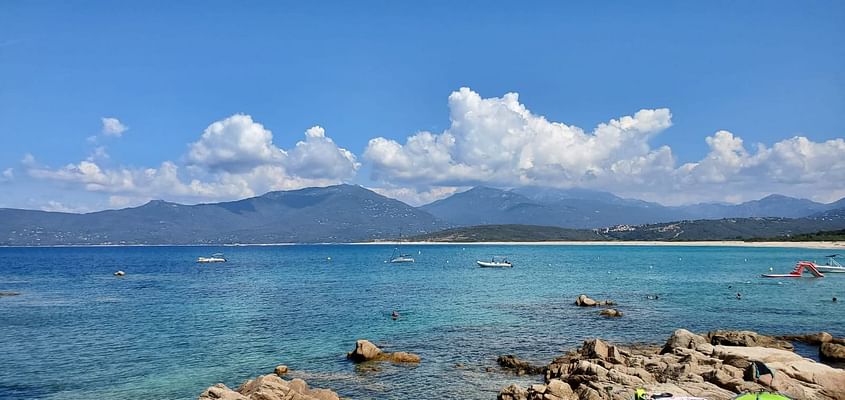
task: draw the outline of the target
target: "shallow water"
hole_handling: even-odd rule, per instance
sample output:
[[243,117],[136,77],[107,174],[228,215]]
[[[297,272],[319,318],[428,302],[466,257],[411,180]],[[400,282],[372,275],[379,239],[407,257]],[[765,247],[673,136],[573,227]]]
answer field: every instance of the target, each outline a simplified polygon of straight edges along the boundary
[[[831,302],[831,297],[845,298],[845,276],[777,280],[758,278],[770,268],[787,273],[797,259],[821,259],[825,250],[716,247],[532,246],[445,245],[405,246],[418,260],[413,264],[387,264],[392,247],[375,245],[300,245],[265,247],[0,248],[0,291],[18,291],[22,295],[0,298],[0,399],[70,399],[111,398],[190,399],[218,381],[233,387],[256,375],[270,373],[276,364],[286,364],[312,385],[330,388],[349,398],[494,398],[501,386],[535,379],[504,374],[495,369],[495,357],[508,352],[541,364],[592,336],[618,341],[661,342],[677,327],[700,331],[719,328],[752,330],[773,334],[825,331],[845,337],[845,304]],[[418,366],[380,365],[380,371],[360,371],[343,357],[358,338],[367,338],[388,350],[419,353],[424,361]],[[616,300],[625,316],[620,319],[599,318],[597,311],[571,305],[579,293]],[[477,269],[473,261],[508,254],[516,266],[511,269]],[[197,265],[195,257],[225,250],[229,263]],[[402,316],[394,322],[389,315],[395,308]],[[123,278],[111,276],[115,270],[127,271]],[[648,294],[659,294],[659,300],[646,300]]]

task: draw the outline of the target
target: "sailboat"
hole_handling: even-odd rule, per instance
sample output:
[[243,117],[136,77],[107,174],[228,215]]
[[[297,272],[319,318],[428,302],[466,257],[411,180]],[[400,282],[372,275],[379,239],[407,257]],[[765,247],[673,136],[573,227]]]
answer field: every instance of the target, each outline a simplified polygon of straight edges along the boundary
[[399,235],[399,240],[398,238],[397,246],[394,250],[389,260],[390,263],[412,263],[416,260],[408,254],[402,254],[401,249],[402,233],[400,228]]

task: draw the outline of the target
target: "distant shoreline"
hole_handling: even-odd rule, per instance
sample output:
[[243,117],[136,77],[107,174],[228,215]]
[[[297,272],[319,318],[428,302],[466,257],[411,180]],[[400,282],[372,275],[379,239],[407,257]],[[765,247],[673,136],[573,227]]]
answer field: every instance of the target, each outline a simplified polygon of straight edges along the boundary
[[796,248],[819,249],[845,249],[845,242],[841,241],[829,242],[756,242],[734,241],[550,241],[528,242],[438,242],[434,241],[406,242],[384,241],[386,242],[365,242],[353,244],[390,244],[415,245],[436,245],[440,244],[449,245],[510,245],[553,246],[557,245],[562,246],[658,246],[691,247],[749,247],[772,248]]
[[479,241],[475,242],[421,241],[408,242],[386,241],[373,241],[371,242],[341,242],[333,243],[329,242],[315,243],[257,243],[247,244],[241,243],[219,244],[91,244],[69,245],[17,246],[0,246],[0,248],[106,248],[129,247],[261,247],[284,246],[343,245],[442,245],[453,245],[470,246],[485,245],[510,246],[656,246],[679,247],[745,247],[768,248],[792,248],[815,249],[845,250],[845,241],[771,242],[715,241],[547,241],[519,242]]

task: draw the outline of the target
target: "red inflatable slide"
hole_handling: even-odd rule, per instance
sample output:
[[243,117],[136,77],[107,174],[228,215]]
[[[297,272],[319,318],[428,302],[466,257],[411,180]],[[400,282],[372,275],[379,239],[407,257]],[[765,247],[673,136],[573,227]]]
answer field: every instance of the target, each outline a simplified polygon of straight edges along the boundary
[[814,263],[807,261],[799,261],[796,265],[792,272],[785,274],[763,274],[762,277],[771,278],[801,278],[805,269],[809,271],[813,276],[819,278],[824,276],[816,267]]

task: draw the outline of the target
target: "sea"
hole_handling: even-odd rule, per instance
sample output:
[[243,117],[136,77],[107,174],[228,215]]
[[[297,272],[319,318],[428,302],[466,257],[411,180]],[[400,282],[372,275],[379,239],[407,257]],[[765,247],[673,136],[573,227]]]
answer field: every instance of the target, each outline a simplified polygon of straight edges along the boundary
[[[830,274],[824,278],[764,279],[761,273],[790,271],[797,260],[822,260],[829,250],[783,248],[573,245],[404,245],[402,250],[416,258],[416,263],[387,264],[394,246],[371,244],[203,247],[0,248],[0,291],[21,293],[0,298],[0,399],[194,399],[206,388],[218,382],[234,387],[283,363],[291,369],[290,378],[304,378],[311,386],[331,388],[343,397],[355,399],[494,399],[502,386],[538,382],[541,377],[517,376],[498,369],[495,358],[508,353],[542,365],[591,338],[599,337],[618,343],[662,343],[677,327],[699,332],[717,329],[746,329],[768,334],[795,334],[823,331],[845,337],[845,276]],[[344,358],[358,339],[368,339],[385,350],[414,352],[422,357],[420,365],[355,365]],[[582,293],[597,299],[613,299],[624,317],[602,318],[595,308],[574,307],[574,299]],[[498,269],[478,268],[475,260],[488,260],[493,256],[508,256],[515,267]],[[228,263],[196,264],[196,257],[224,251]],[[816,349],[799,345],[798,352],[816,358]],[[123,278],[112,275],[117,270],[125,271]]]

